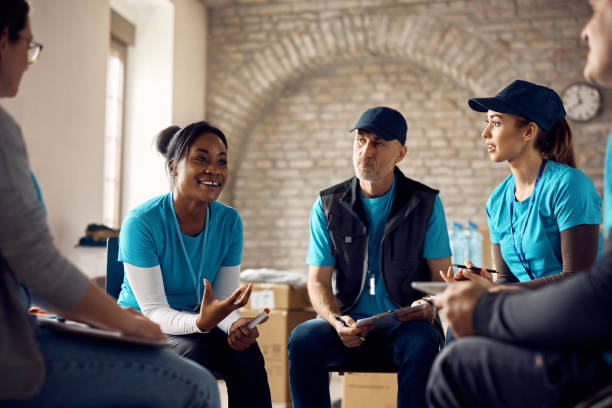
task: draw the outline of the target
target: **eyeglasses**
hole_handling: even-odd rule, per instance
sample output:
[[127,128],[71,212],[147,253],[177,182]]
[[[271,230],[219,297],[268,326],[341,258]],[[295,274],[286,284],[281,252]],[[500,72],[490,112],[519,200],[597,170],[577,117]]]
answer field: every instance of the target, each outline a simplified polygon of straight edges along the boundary
[[32,40],[28,45],[28,60],[29,64],[34,64],[39,58],[41,54],[43,48],[42,44]]
[[33,40],[23,36],[20,36],[20,39],[22,39],[28,42],[28,63],[30,64],[34,64],[39,58],[43,48],[43,45]]

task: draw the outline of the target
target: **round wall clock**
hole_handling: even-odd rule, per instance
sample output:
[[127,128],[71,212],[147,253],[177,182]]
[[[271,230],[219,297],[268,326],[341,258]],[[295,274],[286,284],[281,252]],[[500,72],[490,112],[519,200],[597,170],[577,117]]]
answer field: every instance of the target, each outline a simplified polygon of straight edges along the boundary
[[578,121],[588,121],[594,118],[597,114],[601,106],[601,96],[599,91],[596,87],[584,82],[578,82],[570,85],[562,92],[561,97],[568,117],[573,120]]

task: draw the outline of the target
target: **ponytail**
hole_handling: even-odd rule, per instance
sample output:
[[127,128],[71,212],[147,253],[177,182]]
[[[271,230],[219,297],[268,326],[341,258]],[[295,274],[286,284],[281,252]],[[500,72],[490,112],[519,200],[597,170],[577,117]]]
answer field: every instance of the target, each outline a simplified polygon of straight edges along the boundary
[[547,132],[539,127],[534,144],[535,149],[539,151],[545,159],[550,160],[576,168],[576,162],[571,130],[565,118],[560,120]]

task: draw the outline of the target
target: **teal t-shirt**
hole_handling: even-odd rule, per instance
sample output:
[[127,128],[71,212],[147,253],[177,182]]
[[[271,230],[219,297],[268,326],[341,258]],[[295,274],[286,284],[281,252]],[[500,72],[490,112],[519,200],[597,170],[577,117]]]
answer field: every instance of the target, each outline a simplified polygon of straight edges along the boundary
[[612,227],[612,130],[608,137],[608,139],[605,157],[604,182],[604,229],[604,233],[607,238],[609,237],[610,228]]
[[[147,268],[160,265],[167,300],[171,308],[181,311],[192,311],[198,304],[198,295],[203,289],[202,280],[207,278],[213,286],[217,272],[223,266],[233,266],[240,265],[243,242],[243,231],[241,218],[236,210],[217,202],[210,203],[210,219],[205,228],[198,236],[192,237],[181,233],[176,227],[171,193],[149,200],[132,210],[123,222],[120,235],[118,260],[139,267]],[[118,300],[119,305],[140,310],[127,279],[125,277]],[[196,286],[179,239],[182,239],[191,265],[197,277]]]
[[[609,240],[609,233],[612,226],[612,129],[607,139],[608,140],[605,159],[604,180],[604,233]],[[608,363],[608,364],[612,366],[612,351],[604,353],[604,357]]]
[[[380,197],[372,198],[366,198],[360,195],[365,211],[368,223],[368,265],[369,271],[363,290],[356,303],[348,312],[352,317],[357,319],[384,312],[397,307],[388,294],[380,275],[380,246],[384,230],[395,195],[395,178],[392,186],[386,194]],[[335,259],[332,253],[332,244],[327,222],[323,212],[320,195],[313,206],[310,219],[310,241],[306,261],[308,265],[323,266],[335,266]],[[432,213],[428,222],[424,244],[423,257],[432,259],[450,257],[451,253],[444,211],[441,200],[436,196]],[[375,295],[370,295],[370,287],[371,277],[374,281]]]
[[36,177],[34,173],[30,169],[30,174],[32,182],[36,192],[37,199],[41,204],[45,217],[47,214],[47,212],[45,204],[43,199],[41,190]]
[[[530,198],[514,203],[514,211],[513,224],[516,248],[520,252],[520,239],[523,229],[522,246],[525,256],[535,278],[543,277],[563,272],[560,232],[579,225],[599,225],[601,221],[601,200],[590,179],[580,170],[549,160],[537,188],[532,211],[526,221]],[[486,210],[491,242],[500,245],[501,254],[510,270],[521,282],[531,280],[513,248],[510,227],[510,203],[514,198],[515,182],[512,174],[496,187],[486,203]],[[603,240],[600,233],[598,249],[598,259],[602,252]]]

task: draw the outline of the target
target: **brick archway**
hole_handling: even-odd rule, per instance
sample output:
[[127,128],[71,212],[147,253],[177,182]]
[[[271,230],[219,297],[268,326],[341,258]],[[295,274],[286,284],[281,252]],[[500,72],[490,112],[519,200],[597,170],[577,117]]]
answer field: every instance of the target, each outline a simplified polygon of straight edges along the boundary
[[[239,165],[248,136],[266,110],[285,89],[301,78],[326,67],[372,57],[390,57],[432,71],[477,94],[491,94],[518,76],[511,61],[480,37],[459,29],[442,20],[426,16],[397,17],[387,14],[373,15],[364,14],[351,16],[343,16],[313,23],[308,31],[292,33],[254,53],[247,63],[230,75],[224,72],[224,77],[231,78],[222,83],[213,80],[209,87],[207,106],[209,120],[222,129],[230,136],[232,162]],[[223,198],[228,204],[233,201],[233,176]],[[493,65],[483,63],[485,61],[496,61]],[[238,171],[235,165],[232,169],[233,175]]]

